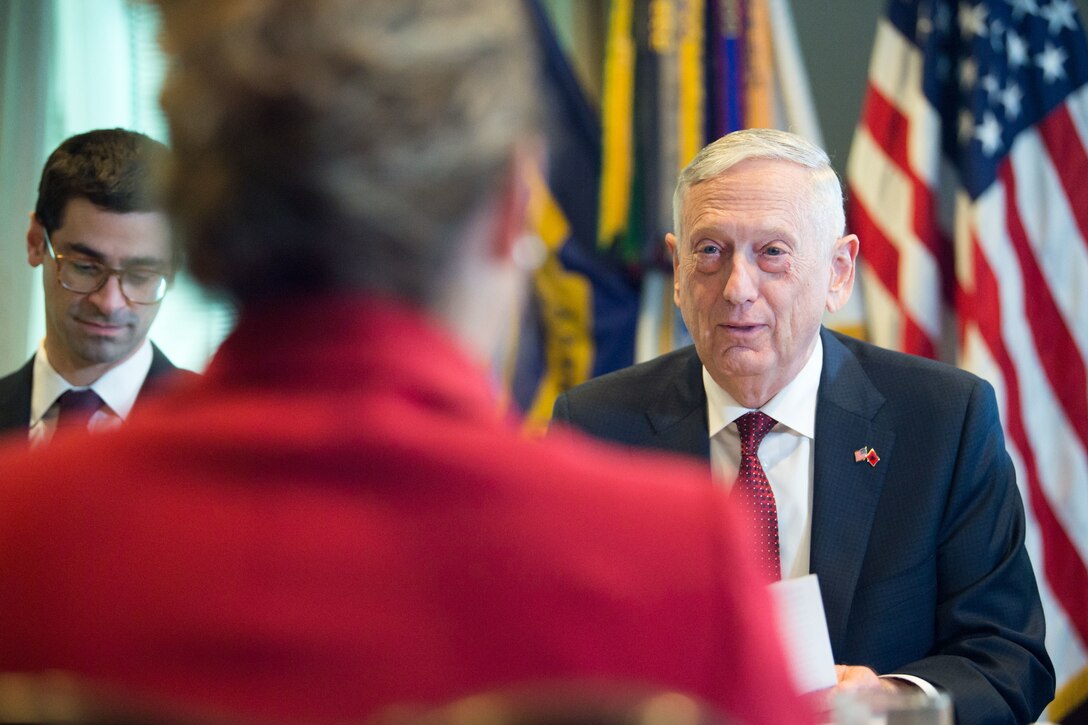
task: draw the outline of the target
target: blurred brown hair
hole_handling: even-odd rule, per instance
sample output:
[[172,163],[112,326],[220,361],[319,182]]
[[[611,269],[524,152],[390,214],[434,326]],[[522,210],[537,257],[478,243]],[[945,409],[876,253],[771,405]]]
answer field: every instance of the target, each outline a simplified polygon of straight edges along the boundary
[[162,97],[177,157],[168,199],[196,277],[210,286],[226,289],[242,300],[337,289],[368,291],[426,304],[457,251],[451,249],[475,207],[499,185],[514,147],[534,126],[534,50],[522,3],[507,0],[158,0],[163,20],[162,43],[171,60]]

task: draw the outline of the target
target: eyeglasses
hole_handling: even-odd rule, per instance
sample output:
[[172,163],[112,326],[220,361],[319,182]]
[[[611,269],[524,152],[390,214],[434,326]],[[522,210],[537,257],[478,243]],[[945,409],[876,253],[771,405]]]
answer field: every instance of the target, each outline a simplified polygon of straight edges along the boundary
[[99,262],[82,258],[70,258],[64,254],[56,253],[49,237],[48,231],[43,228],[45,241],[50,254],[56,263],[58,281],[63,288],[81,294],[89,294],[97,291],[103,287],[111,276],[118,276],[121,293],[129,303],[144,305],[156,304],[164,298],[169,282],[168,275],[154,268],[140,266],[118,269],[107,266]]

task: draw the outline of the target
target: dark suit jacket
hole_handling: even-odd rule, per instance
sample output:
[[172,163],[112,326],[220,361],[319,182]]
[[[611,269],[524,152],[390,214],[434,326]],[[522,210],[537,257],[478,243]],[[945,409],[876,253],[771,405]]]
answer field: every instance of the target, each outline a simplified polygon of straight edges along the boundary
[[[980,378],[947,365],[886,350],[823,329],[824,362],[817,401],[810,571],[818,573],[836,662],[870,666],[878,672],[917,675],[952,693],[959,723],[1022,723],[1033,721],[1053,696],[1054,672],[1044,648],[1044,622],[1036,581],[1024,545],[1024,511],[1003,437],[992,387]],[[700,361],[692,346],[586,383],[557,398],[554,417],[599,437],[634,446],[667,450],[709,458],[707,406]],[[854,461],[854,451],[863,446],[873,447],[881,458],[876,466]]]
[[[0,380],[0,436],[11,434],[18,429],[27,430],[30,416],[33,379],[33,356],[23,367]],[[142,400],[171,383],[183,378],[196,377],[196,373],[176,367],[152,342],[152,361],[147,375],[138,395],[136,405],[141,407]]]

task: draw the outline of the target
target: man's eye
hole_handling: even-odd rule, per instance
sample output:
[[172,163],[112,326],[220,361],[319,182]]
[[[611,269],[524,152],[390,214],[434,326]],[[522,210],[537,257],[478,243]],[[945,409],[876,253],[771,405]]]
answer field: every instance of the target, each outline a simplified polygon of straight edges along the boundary
[[159,280],[163,275],[152,269],[146,269],[138,268],[125,271],[125,281],[137,285],[149,285],[153,283],[157,284]]
[[99,274],[100,270],[100,266],[96,263],[90,262],[72,261],[70,264],[72,268],[76,273],[87,276],[95,276]]
[[695,248],[696,254],[703,255],[715,255],[720,254],[720,248],[712,244],[703,244],[705,245],[700,245]]

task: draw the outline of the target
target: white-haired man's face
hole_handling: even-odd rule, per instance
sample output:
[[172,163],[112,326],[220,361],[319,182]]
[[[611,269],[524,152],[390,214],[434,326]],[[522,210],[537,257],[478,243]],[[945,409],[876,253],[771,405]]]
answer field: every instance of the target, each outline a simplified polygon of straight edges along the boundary
[[753,409],[766,403],[800,371],[813,349],[824,310],[835,311],[845,303],[851,291],[858,241],[852,234],[827,243],[812,226],[813,215],[810,170],[790,162],[757,158],[741,162],[716,177],[692,186],[684,197],[679,238],[669,234],[667,241],[673,254],[675,301],[694,340],[700,358],[714,380],[742,404]]

